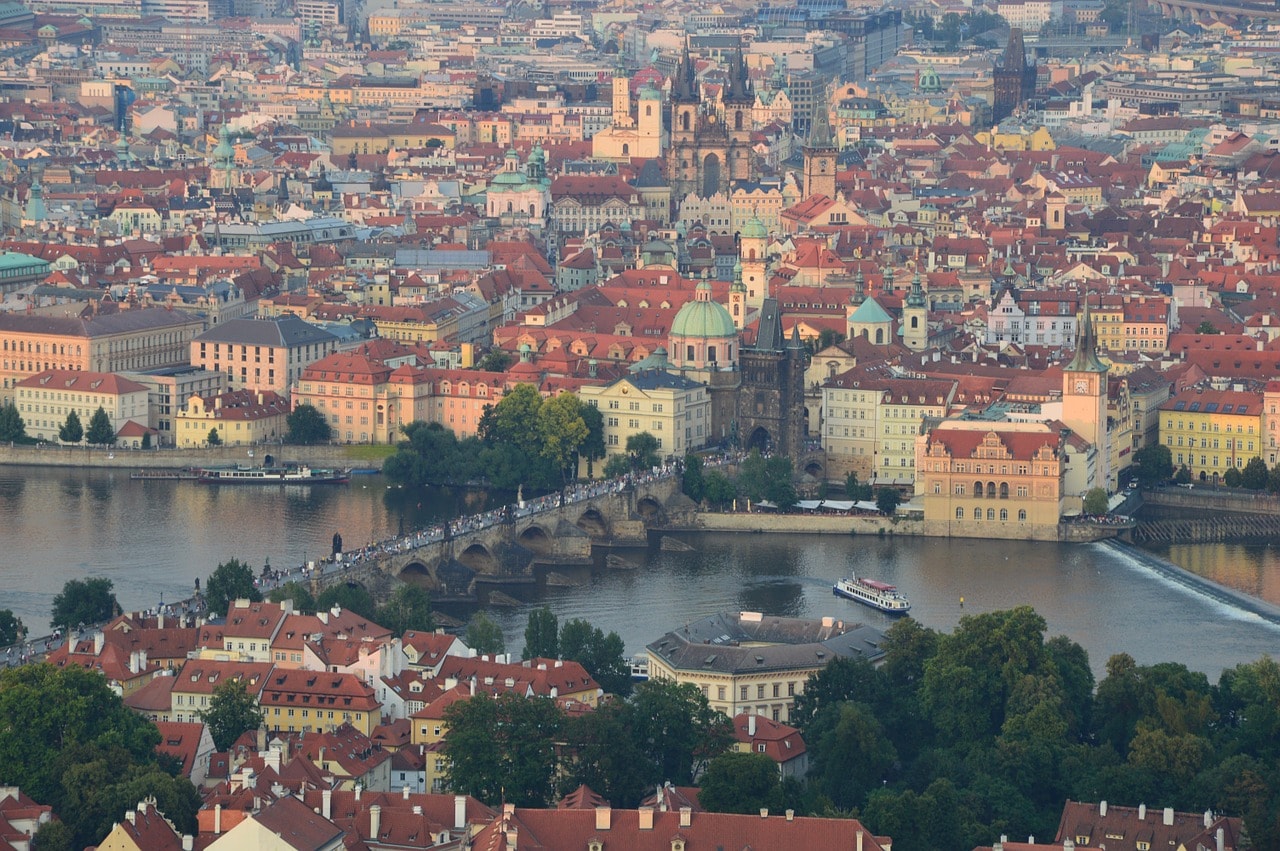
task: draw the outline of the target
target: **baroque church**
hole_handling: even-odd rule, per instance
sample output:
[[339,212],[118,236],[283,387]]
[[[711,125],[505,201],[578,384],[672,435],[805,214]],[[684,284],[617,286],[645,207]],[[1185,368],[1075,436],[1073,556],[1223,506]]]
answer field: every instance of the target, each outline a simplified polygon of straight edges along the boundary
[[741,50],[736,50],[729,66],[729,77],[722,94],[723,113],[704,102],[695,67],[686,45],[672,82],[670,104],[670,144],[667,154],[667,174],[674,198],[695,194],[705,198],[718,193],[728,194],[732,181],[750,181],[756,178],[751,141],[755,95]]

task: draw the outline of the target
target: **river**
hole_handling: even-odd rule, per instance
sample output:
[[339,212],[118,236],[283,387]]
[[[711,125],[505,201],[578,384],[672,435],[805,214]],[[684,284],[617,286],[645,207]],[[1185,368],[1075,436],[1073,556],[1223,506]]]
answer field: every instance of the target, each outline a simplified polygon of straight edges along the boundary
[[[637,569],[570,572],[580,587],[516,587],[505,590],[525,603],[520,607],[490,611],[504,629],[510,651],[520,652],[528,610],[545,603],[563,620],[579,617],[620,634],[632,654],[666,630],[718,610],[752,610],[807,617],[833,616],[887,625],[886,616],[831,595],[831,582],[851,569],[898,585],[914,604],[912,615],[931,628],[952,630],[961,616],[1030,604],[1048,620],[1050,634],[1064,634],[1085,646],[1097,674],[1113,652],[1128,652],[1142,664],[1176,659],[1215,678],[1223,668],[1280,651],[1280,625],[1218,596],[1184,585],[1130,553],[1106,544],[1088,545],[848,536],[692,534],[679,536],[696,549],[690,552],[645,549],[620,551]],[[380,476],[358,476],[350,485],[271,488],[205,486],[190,482],[131,481],[123,471],[0,467],[0,608],[13,609],[35,633],[46,629],[52,600],[68,579],[98,575],[111,579],[121,604],[130,611],[189,596],[197,577],[206,577],[219,562],[236,556],[258,569],[268,560],[277,568],[328,553],[333,532],[342,533],[347,549],[449,516],[483,508],[482,497],[471,495],[464,506],[448,491],[413,494],[388,486]],[[1158,554],[1196,573],[1280,606],[1280,551],[1275,546],[1208,544],[1170,548]]]

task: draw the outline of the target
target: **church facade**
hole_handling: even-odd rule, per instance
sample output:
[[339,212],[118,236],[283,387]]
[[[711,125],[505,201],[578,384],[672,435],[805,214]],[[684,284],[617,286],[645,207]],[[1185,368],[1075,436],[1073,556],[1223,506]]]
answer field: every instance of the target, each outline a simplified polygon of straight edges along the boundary
[[755,95],[741,51],[736,51],[730,64],[729,77],[722,94],[722,109],[718,110],[704,100],[693,62],[686,46],[672,82],[670,105],[670,144],[667,154],[667,173],[673,196],[678,199],[692,193],[706,198],[719,193],[729,194],[731,182],[752,180],[756,177],[751,140]]

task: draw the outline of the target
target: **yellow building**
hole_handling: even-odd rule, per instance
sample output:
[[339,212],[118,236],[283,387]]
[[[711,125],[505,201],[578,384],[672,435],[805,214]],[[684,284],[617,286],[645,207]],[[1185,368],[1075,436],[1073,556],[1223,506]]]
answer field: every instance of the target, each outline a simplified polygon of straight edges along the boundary
[[175,439],[177,448],[195,448],[210,444],[210,432],[217,429],[219,444],[228,446],[251,445],[268,442],[277,442],[288,432],[287,419],[290,409],[288,400],[273,391],[238,390],[209,397],[193,395],[175,419]]
[[647,646],[651,678],[694,684],[705,694],[712,708],[732,718],[741,713],[758,714],[786,724],[796,695],[802,693],[809,677],[822,669],[833,657],[862,658],[876,664],[884,654],[879,648],[882,633],[873,627],[827,617],[817,620],[779,617],[753,612],[727,612],[714,615],[669,632]]
[[259,701],[268,731],[324,732],[335,729],[345,722],[368,737],[381,720],[381,705],[376,699],[374,690],[353,674],[275,668],[263,685]]
[[1056,144],[1048,130],[1044,126],[1033,131],[1015,132],[983,131],[973,134],[978,145],[988,146],[997,150],[1022,151],[1051,151],[1056,149]]
[[946,416],[957,386],[953,380],[865,379],[851,371],[828,380],[823,386],[823,446],[828,454],[828,475],[838,478],[850,472],[856,473],[860,481],[876,481],[882,484],[914,485],[916,477],[916,439],[931,420],[939,420]]
[[81,372],[69,370],[50,370],[18,382],[15,392],[15,405],[24,422],[28,436],[40,440],[55,441],[69,414],[74,411],[86,431],[92,417],[101,406],[111,421],[113,436],[130,420],[146,427],[149,415],[149,392],[146,386],[109,373]]
[[375,154],[400,149],[418,150],[434,147],[446,150],[454,149],[456,135],[446,127],[437,124],[425,123],[397,124],[353,121],[345,124],[334,125],[331,134],[334,156],[346,156],[353,152],[359,154]]
[[662,105],[660,92],[647,84],[640,89],[638,100],[633,109],[629,78],[621,73],[614,77],[612,84],[612,126],[597,132],[592,139],[592,155],[594,159],[628,162],[632,159],[654,159],[662,155]]
[[1253,392],[1196,388],[1179,393],[1160,406],[1160,441],[1170,449],[1175,469],[1186,466],[1198,482],[1217,482],[1232,467],[1242,469],[1252,457],[1263,455],[1263,393]]
[[711,398],[705,385],[660,369],[635,372],[606,386],[581,388],[578,393],[582,401],[599,409],[603,415],[606,451],[609,456],[625,453],[627,440],[634,435],[647,431],[658,440],[658,452],[661,457],[679,457],[705,447],[711,430]]
[[917,442],[917,461],[926,527],[931,534],[959,537],[1055,540],[1062,509],[1065,439],[1055,424],[965,421],[947,421],[925,434]]
[[107,373],[187,365],[192,339],[204,328],[201,320],[187,313],[156,308],[122,311],[85,317],[44,316],[36,313],[0,313],[0,401],[13,401],[13,387],[18,381],[47,370],[68,370]]
[[236,319],[223,322],[196,337],[189,344],[190,364],[209,370],[226,373],[228,386],[233,390],[271,390],[283,396],[288,394],[293,383],[297,381],[305,367],[338,350],[339,338],[326,330],[309,324],[292,313],[269,319]]

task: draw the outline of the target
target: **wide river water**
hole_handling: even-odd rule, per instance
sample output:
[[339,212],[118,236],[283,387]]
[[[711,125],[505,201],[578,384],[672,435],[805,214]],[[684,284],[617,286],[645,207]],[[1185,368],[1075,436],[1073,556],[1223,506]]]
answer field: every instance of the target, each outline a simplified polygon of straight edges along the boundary
[[[1128,652],[1140,662],[1181,661],[1215,679],[1223,668],[1280,652],[1280,616],[1243,609],[1230,598],[1188,585],[1144,555],[1111,546],[936,539],[827,536],[698,534],[681,536],[695,551],[622,550],[639,569],[577,571],[578,587],[519,587],[507,590],[525,605],[490,611],[506,632],[508,649],[518,653],[529,608],[546,603],[563,620],[577,616],[621,635],[632,654],[666,631],[718,610],[755,610],[784,615],[843,618],[887,625],[880,613],[831,596],[832,581],[851,570],[897,584],[914,604],[912,615],[930,627],[950,631],[963,615],[1030,604],[1046,618],[1051,634],[1064,634],[1083,644],[1098,674],[1112,653]],[[333,532],[340,532],[348,549],[458,512],[480,509],[478,502],[461,507],[452,494],[436,491],[416,495],[387,485],[380,476],[358,476],[347,486],[302,486],[294,488],[214,487],[189,482],[131,481],[126,471],[4,467],[0,469],[0,607],[14,610],[35,633],[46,630],[52,600],[69,578],[99,576],[111,579],[121,604],[131,611],[190,596],[196,577],[205,578],[219,562],[236,556],[255,567],[292,565],[328,552]],[[1207,544],[1169,548],[1157,554],[1206,578],[1280,606],[1280,551],[1276,546]]]

